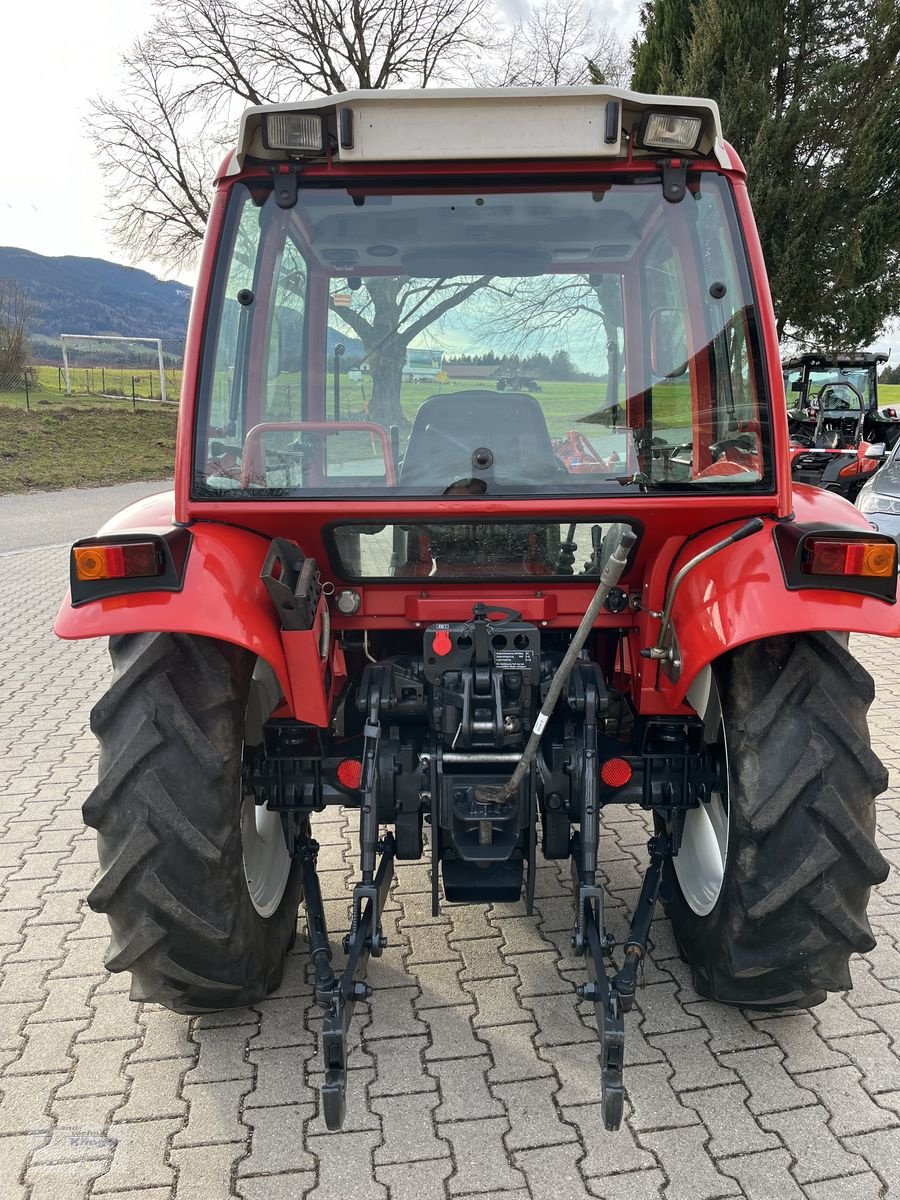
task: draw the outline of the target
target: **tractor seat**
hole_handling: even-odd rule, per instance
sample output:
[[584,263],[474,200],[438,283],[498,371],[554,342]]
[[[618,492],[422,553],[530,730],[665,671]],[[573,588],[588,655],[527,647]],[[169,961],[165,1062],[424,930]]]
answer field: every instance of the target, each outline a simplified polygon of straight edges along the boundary
[[471,390],[429,397],[417,411],[398,478],[400,488],[413,488],[439,495],[462,480],[483,480],[488,493],[507,490],[544,490],[568,474],[554,453],[543,413],[535,397],[522,393]]

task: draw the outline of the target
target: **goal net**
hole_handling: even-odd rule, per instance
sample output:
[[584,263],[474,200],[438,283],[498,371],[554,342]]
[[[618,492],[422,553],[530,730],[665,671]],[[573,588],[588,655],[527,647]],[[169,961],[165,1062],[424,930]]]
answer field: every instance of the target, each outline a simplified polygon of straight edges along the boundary
[[63,371],[66,396],[88,395],[105,398],[151,401],[178,404],[180,388],[180,357],[164,352],[162,339],[139,337],[63,334],[60,338],[62,349]]

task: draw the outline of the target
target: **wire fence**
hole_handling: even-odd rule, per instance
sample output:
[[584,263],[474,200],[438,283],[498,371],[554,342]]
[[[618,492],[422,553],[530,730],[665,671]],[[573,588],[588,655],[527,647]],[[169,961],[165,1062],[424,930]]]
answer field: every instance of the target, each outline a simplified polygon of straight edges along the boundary
[[20,399],[24,408],[29,412],[35,402],[46,403],[71,397],[130,402],[135,409],[138,402],[160,404],[177,407],[180,401],[181,371],[175,368],[165,370],[161,381],[160,372],[149,368],[136,370],[127,366],[70,366],[68,391],[63,366],[37,365],[17,370],[0,370],[0,402],[15,403]]

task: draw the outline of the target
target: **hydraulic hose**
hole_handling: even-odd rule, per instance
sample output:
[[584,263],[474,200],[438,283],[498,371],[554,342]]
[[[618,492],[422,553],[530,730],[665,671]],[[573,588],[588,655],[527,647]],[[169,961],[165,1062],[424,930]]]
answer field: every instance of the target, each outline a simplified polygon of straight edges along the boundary
[[599,584],[563,658],[552,679],[547,695],[522,756],[509,779],[503,786],[484,785],[475,789],[475,800],[480,803],[506,804],[511,800],[532,763],[543,733],[571,671],[606,598],[621,576],[627,564],[628,556],[636,540],[636,534],[629,528],[625,528],[620,534],[617,544],[603,567]]

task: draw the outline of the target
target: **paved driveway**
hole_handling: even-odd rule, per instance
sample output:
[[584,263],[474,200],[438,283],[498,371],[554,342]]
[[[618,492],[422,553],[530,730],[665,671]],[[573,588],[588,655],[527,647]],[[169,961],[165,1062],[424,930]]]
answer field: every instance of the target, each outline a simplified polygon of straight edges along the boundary
[[[28,549],[27,531],[0,558],[0,1192],[1,1200],[170,1200],[300,1200],[458,1200],[713,1199],[867,1200],[900,1194],[900,871],[877,890],[870,910],[879,948],[853,963],[854,991],[807,1013],[767,1017],[723,1008],[697,998],[662,917],[657,922],[644,987],[626,1025],[628,1109],[621,1132],[604,1134],[598,1102],[597,1039],[585,1005],[574,1004],[573,985],[584,976],[568,947],[572,900],[565,871],[541,868],[534,919],[515,906],[452,909],[431,920],[426,869],[403,865],[387,914],[391,947],[368,975],[377,992],[355,1025],[347,1125],[341,1134],[326,1134],[317,1112],[319,1012],[311,1003],[301,939],[278,993],[255,1008],[191,1019],[127,999],[128,978],[104,973],[105,919],[90,913],[84,899],[96,875],[94,833],[83,828],[79,810],[95,776],[95,747],[86,720],[108,672],[103,645],[57,643],[49,632],[67,564],[64,548]],[[892,769],[894,787],[879,802],[880,843],[887,856],[900,867],[900,800],[897,753],[900,695],[894,646],[880,665],[878,641],[856,637],[853,647],[879,681],[871,725],[876,748]],[[620,812],[609,822],[602,855],[618,925],[635,898],[648,830],[640,813]],[[346,926],[346,885],[354,862],[347,819],[336,812],[315,824],[331,928]],[[10,532],[8,498],[0,498],[0,528]],[[41,542],[58,542],[51,525],[40,528]]]

